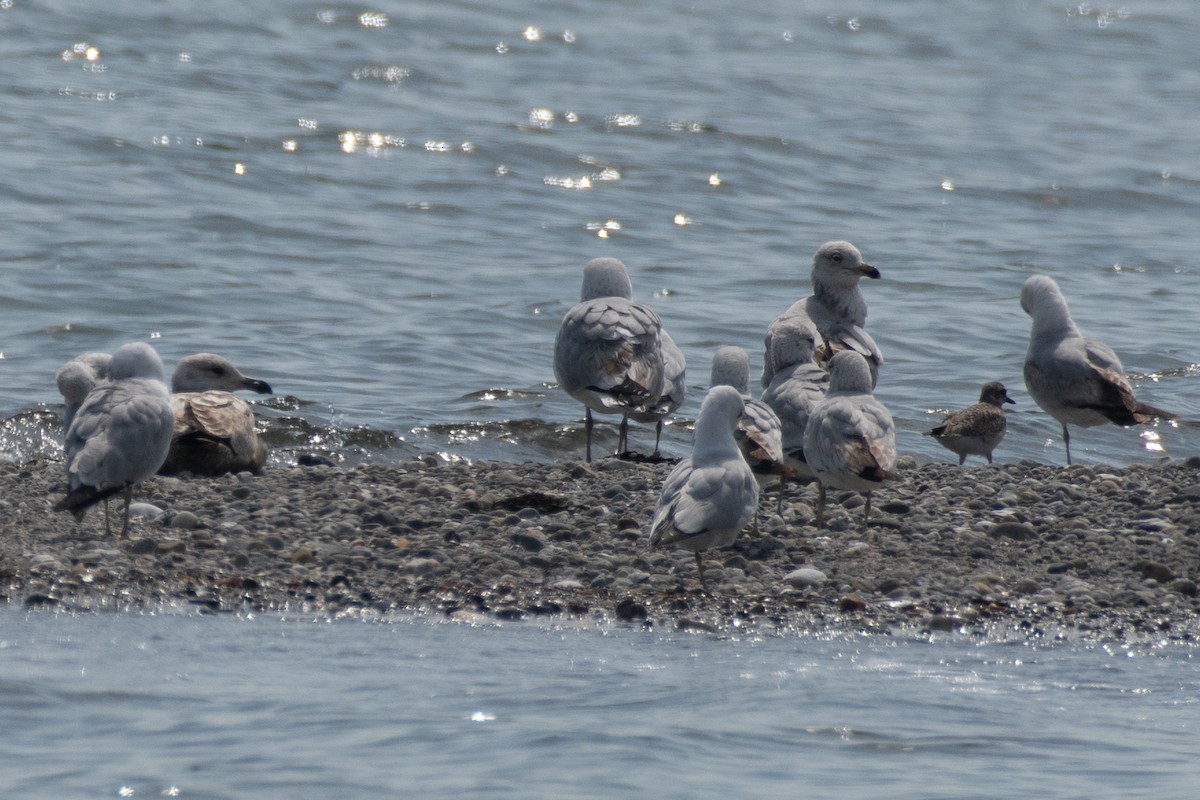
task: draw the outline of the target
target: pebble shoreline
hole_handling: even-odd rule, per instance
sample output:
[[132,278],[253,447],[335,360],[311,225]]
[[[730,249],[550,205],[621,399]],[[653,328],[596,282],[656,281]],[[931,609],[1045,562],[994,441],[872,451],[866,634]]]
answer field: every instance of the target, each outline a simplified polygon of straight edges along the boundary
[[63,465],[50,459],[0,464],[0,592],[8,604],[76,610],[142,611],[178,604],[214,612],[299,612],[334,615],[415,612],[465,619],[516,620],[555,615],[720,633],[737,629],[767,633],[826,631],[888,633],[899,626],[990,635],[1078,635],[1106,639],[1150,637],[1200,641],[1200,459],[1123,467],[1080,465],[1064,468],[1028,463],[964,467],[899,460],[902,482],[875,493],[870,525],[863,530],[860,495],[832,492],[826,530],[812,527],[815,486],[791,488],[783,517],[775,514],[775,490],[763,492],[756,533],[745,531],[733,547],[703,555],[709,592],[702,591],[691,552],[647,548],[647,524],[669,465],[607,459],[591,464],[448,463],[429,456],[396,465],[282,467],[216,478],[155,476],[137,492],[129,537],[105,536],[102,507],[80,521],[49,509],[63,490]]

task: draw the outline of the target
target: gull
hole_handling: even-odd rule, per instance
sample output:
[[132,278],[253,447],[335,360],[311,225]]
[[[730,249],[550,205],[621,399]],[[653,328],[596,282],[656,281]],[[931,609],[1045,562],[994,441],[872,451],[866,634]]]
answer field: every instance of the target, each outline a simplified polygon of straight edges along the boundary
[[591,462],[592,412],[621,415],[617,453],[626,452],[628,418],[656,422],[656,440],[654,456],[658,457],[663,418],[681,404],[686,393],[684,356],[662,329],[660,317],[646,305],[632,301],[632,285],[625,265],[617,259],[602,256],[586,263],[580,301],[566,313],[556,336],[554,363],[555,377],[566,392],[585,405],[586,457]]
[[710,386],[730,386],[737,390],[743,400],[745,408],[735,430],[735,441],[761,487],[775,477],[780,478],[780,491],[777,510],[782,511],[783,486],[788,472],[784,464],[781,422],[775,411],[762,400],[751,398],[749,391],[749,355],[743,347],[722,346],[714,353],[710,382]]
[[1120,360],[1112,349],[1100,340],[1082,335],[1072,319],[1065,300],[1056,282],[1046,275],[1033,275],[1025,281],[1021,294],[1021,308],[1033,318],[1029,348],[1024,365],[1024,378],[1028,391],[1038,405],[1061,423],[1068,466],[1071,462],[1068,424],[1090,427],[1110,422],[1122,426],[1144,424],[1154,419],[1176,419],[1178,415],[1138,402]]
[[978,403],[948,415],[940,426],[934,428],[926,434],[935,438],[940,444],[958,455],[961,466],[969,455],[984,455],[990,465],[993,461],[992,452],[1005,436],[1007,422],[1003,407],[1004,403],[1015,404],[1002,383],[993,381],[983,385]]
[[758,504],[758,485],[734,438],[735,426],[745,407],[739,391],[730,386],[715,386],[710,389],[702,403],[695,425],[695,438],[691,456],[679,462],[666,477],[651,523],[649,543],[652,547],[673,544],[694,552],[702,586],[706,589],[700,551],[729,546],[753,518]]
[[796,318],[781,322],[775,329],[768,355],[773,376],[769,384],[763,391],[762,398],[776,413],[782,425],[782,442],[785,464],[797,477],[814,478],[815,474],[807,462],[804,447],[805,432],[813,409],[824,397],[829,384],[829,375],[813,361],[816,339],[816,334],[810,322]]
[[839,240],[824,243],[814,254],[811,276],[814,294],[793,304],[769,326],[764,340],[766,354],[761,386],[768,387],[774,374],[770,356],[771,343],[778,326],[786,321],[798,319],[810,322],[821,339],[813,356],[819,364],[826,365],[835,353],[847,349],[855,350],[869,360],[873,386],[883,358],[882,352],[865,328],[867,308],[858,283],[863,276],[878,280],[881,276],[878,269],[864,261],[859,250],[851,243]]
[[59,369],[56,375],[57,387],[65,402],[64,425],[64,433],[70,426],[78,409],[90,391],[107,378],[112,357],[109,353],[89,352],[80,355],[70,360]]
[[818,529],[823,525],[827,486],[864,493],[866,497],[863,520],[864,527],[869,517],[872,490],[888,484],[897,477],[892,471],[896,460],[894,424],[891,415],[885,406],[873,397],[871,374],[866,360],[855,351],[843,351],[834,355],[830,363],[830,384],[824,399],[813,409],[805,432],[804,453],[819,482],[819,492],[816,525]]
[[[174,416],[168,391],[163,379],[162,362],[154,349],[142,342],[122,345],[113,353],[107,380],[98,384],[88,395],[75,414],[64,440],[68,477],[67,496],[54,507],[56,511],[69,510],[79,520],[93,504],[124,491],[125,515],[121,535],[128,533],[130,505],[133,485],[154,474],[165,460],[170,444]],[[106,514],[106,531],[111,532]]]
[[211,353],[197,353],[181,360],[172,376],[171,398],[174,414],[173,436],[168,457],[159,471],[163,474],[186,472],[202,475],[217,475],[232,472],[248,471],[259,472],[265,461],[268,447],[258,439],[251,405],[232,393],[241,389],[268,394],[272,391],[267,382],[243,375],[227,358]]

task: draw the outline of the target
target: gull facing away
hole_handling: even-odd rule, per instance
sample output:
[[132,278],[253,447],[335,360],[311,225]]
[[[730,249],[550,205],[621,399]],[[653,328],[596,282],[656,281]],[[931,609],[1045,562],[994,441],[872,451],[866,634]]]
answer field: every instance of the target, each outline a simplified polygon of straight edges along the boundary
[[70,360],[59,369],[56,375],[56,385],[65,402],[64,423],[64,433],[70,426],[78,409],[91,391],[101,382],[107,379],[112,358],[110,354],[99,352],[88,352],[80,355]]
[[814,294],[796,302],[769,325],[764,342],[766,353],[761,383],[764,388],[770,385],[773,374],[770,352],[775,330],[785,321],[798,319],[812,324],[820,338],[814,357],[818,364],[825,366],[836,352],[851,349],[861,354],[870,364],[873,387],[883,358],[882,352],[865,328],[867,307],[859,287],[860,278],[880,279],[881,275],[878,269],[864,261],[860,252],[853,244],[845,241],[829,241],[814,253],[811,276]]
[[258,439],[253,411],[249,403],[232,393],[241,389],[269,395],[272,388],[264,381],[243,375],[227,358],[211,353],[198,353],[182,359],[173,374],[171,400],[174,413],[173,435],[169,454],[159,473],[174,474],[185,471],[200,475],[214,475],[244,471],[258,472],[265,462],[268,447]]
[[866,498],[863,520],[864,527],[869,519],[872,490],[887,485],[897,477],[892,471],[896,458],[894,424],[890,413],[885,406],[873,397],[871,374],[866,360],[855,351],[841,351],[831,359],[830,385],[825,397],[812,411],[805,434],[804,453],[819,482],[819,492],[816,525],[818,529],[823,525],[827,486],[864,493]]
[[632,301],[632,286],[626,267],[619,259],[604,257],[590,260],[585,266],[580,302],[567,311],[556,336],[554,362],[555,377],[566,392],[585,405],[586,457],[591,462],[593,412],[621,415],[617,453],[624,453],[627,447],[628,418],[656,422],[656,441],[654,455],[658,455],[663,418],[682,402],[685,391],[685,361],[682,353],[664,333],[659,316],[646,305]]
[[759,493],[758,485],[734,438],[736,424],[744,409],[744,402],[736,389],[728,386],[711,387],[702,404],[695,424],[693,454],[678,463],[666,477],[650,526],[649,546],[675,545],[694,552],[702,586],[706,589],[700,551],[729,546],[753,518],[757,509]]
[[776,477],[781,481],[777,510],[781,512],[783,488],[788,472],[784,464],[781,422],[773,409],[761,400],[751,398],[749,391],[749,355],[743,347],[722,346],[714,353],[710,382],[710,386],[731,386],[741,395],[745,407],[734,433],[739,448],[761,487]]
[[807,478],[816,477],[805,456],[804,437],[812,411],[824,397],[829,384],[829,375],[812,360],[816,344],[816,334],[812,325],[800,318],[782,321],[775,329],[769,352],[773,376],[771,382],[763,391],[762,398],[776,413],[782,425],[782,441],[785,464],[794,475]]
[[[54,507],[55,511],[69,510],[79,520],[93,504],[124,491],[125,515],[121,535],[127,534],[133,485],[155,474],[165,460],[170,444],[174,416],[168,391],[163,379],[162,362],[154,349],[142,342],[122,345],[113,353],[107,380],[97,385],[88,395],[76,413],[64,441],[68,477],[67,496]],[[106,515],[106,531],[110,532]]]
[[1007,420],[1003,407],[1004,403],[1015,404],[1002,383],[993,381],[983,385],[978,403],[948,415],[942,424],[926,433],[942,445],[959,456],[959,465],[964,464],[968,455],[983,455],[989,463],[993,463],[992,453],[1006,433]]
[[1029,393],[1040,407],[1061,423],[1068,466],[1071,462],[1068,424],[1090,427],[1110,422],[1122,426],[1144,424],[1154,419],[1176,420],[1177,415],[1137,401],[1120,360],[1112,349],[1100,340],[1082,335],[1071,317],[1065,300],[1056,282],[1046,275],[1033,275],[1024,282],[1021,294],[1021,307],[1033,319],[1030,342],[1024,366],[1024,379]]

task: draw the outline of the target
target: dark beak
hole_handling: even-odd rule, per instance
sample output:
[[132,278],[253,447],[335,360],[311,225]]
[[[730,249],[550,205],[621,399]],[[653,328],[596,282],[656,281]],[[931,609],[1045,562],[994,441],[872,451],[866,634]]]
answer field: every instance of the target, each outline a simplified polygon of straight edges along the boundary
[[861,266],[862,273],[868,278],[877,279],[881,279],[881,272],[874,266],[864,262]]
[[273,394],[272,390],[269,384],[261,380],[248,378],[242,383],[242,388],[262,394]]

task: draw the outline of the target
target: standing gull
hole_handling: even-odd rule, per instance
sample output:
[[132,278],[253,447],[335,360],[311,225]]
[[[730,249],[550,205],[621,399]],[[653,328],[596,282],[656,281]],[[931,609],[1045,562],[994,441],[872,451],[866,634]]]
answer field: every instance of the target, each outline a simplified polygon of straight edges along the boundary
[[651,524],[649,544],[653,546],[674,544],[694,552],[702,586],[706,589],[700,551],[729,546],[754,516],[758,503],[758,485],[734,438],[737,421],[744,410],[744,402],[736,389],[726,386],[717,386],[710,389],[702,404],[695,424],[693,454],[676,465],[665,480]]
[[869,519],[872,489],[886,485],[897,477],[892,471],[896,460],[894,424],[891,415],[885,406],[873,397],[871,375],[866,359],[854,351],[841,351],[831,359],[830,384],[825,397],[812,411],[805,434],[804,453],[819,482],[819,491],[816,526],[823,526],[827,486],[864,493],[866,497],[863,520],[864,527]]
[[874,385],[879,367],[883,362],[882,352],[865,328],[867,308],[858,283],[863,276],[878,280],[881,276],[878,269],[863,261],[860,251],[851,243],[844,241],[829,241],[814,253],[811,276],[814,294],[793,304],[768,327],[764,343],[766,354],[761,386],[768,387],[773,376],[770,354],[772,340],[777,327],[787,320],[803,320],[812,324],[820,338],[814,357],[819,364],[826,365],[836,352],[848,349],[858,352],[868,360]]
[[173,415],[169,393],[163,379],[162,363],[154,349],[143,343],[129,343],[113,352],[108,380],[97,385],[80,406],[66,435],[64,444],[68,477],[67,496],[55,506],[55,510],[69,510],[80,520],[91,505],[123,491],[125,498],[125,515],[121,535],[128,531],[132,486],[155,473],[165,460],[171,439]]
[[241,389],[268,394],[273,390],[266,382],[243,375],[229,360],[213,353],[198,353],[181,360],[172,376],[172,404],[174,412],[174,429],[168,458],[159,471],[164,475],[187,471],[202,475],[216,475],[231,472],[249,471],[258,472],[265,462],[268,447],[258,439],[253,411],[250,404],[232,393]]
[[724,346],[717,349],[713,357],[710,386],[731,386],[741,395],[745,408],[735,430],[735,440],[761,487],[777,476],[781,482],[777,510],[782,511],[782,495],[787,472],[784,462],[781,422],[773,409],[761,400],[751,398],[749,391],[749,355],[743,347]]
[[1056,282],[1048,276],[1034,275],[1025,281],[1021,294],[1021,308],[1032,317],[1031,337],[1024,367],[1024,378],[1028,391],[1038,405],[1061,423],[1068,466],[1071,462],[1068,424],[1090,427],[1110,422],[1122,426],[1143,424],[1155,419],[1177,419],[1176,414],[1138,402],[1120,360],[1112,349],[1100,340],[1082,335],[1072,319],[1065,300]]
[[829,375],[813,362],[816,335],[811,324],[800,319],[782,321],[775,329],[769,352],[773,377],[761,397],[777,414],[782,426],[782,442],[785,464],[797,476],[812,478],[815,474],[807,462],[804,449],[804,437],[812,411],[824,397],[829,383]]
[[80,355],[70,360],[59,369],[56,375],[56,385],[65,402],[64,423],[64,433],[70,426],[76,413],[89,393],[100,383],[108,378],[109,368],[112,358],[110,354],[99,352],[88,352]]
[[948,415],[943,423],[926,434],[935,438],[940,444],[958,455],[961,466],[969,455],[984,455],[990,465],[993,461],[992,453],[1006,433],[1007,419],[1002,406],[1006,403],[1015,404],[1002,383],[993,381],[983,385],[978,403]]
[[591,461],[592,412],[622,415],[617,452],[626,451],[628,417],[657,422],[655,453],[657,457],[663,418],[683,401],[685,368],[684,357],[672,341],[665,349],[661,320],[648,306],[632,301],[632,286],[625,264],[614,258],[594,258],[585,265],[580,302],[566,312],[555,340],[554,372],[562,388],[585,405],[586,458]]

